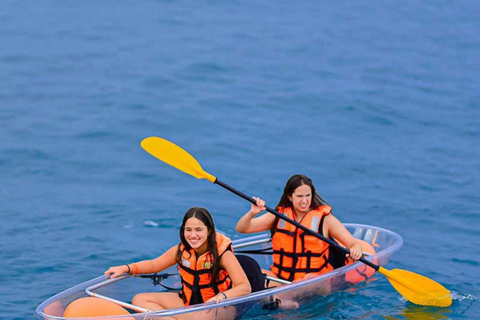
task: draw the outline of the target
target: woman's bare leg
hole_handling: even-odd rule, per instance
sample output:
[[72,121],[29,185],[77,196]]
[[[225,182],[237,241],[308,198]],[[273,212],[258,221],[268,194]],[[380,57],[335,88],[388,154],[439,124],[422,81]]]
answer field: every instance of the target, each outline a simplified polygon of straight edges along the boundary
[[135,295],[132,300],[132,304],[138,306],[149,309],[153,311],[183,307],[184,303],[182,299],[178,296],[178,293],[166,292],[157,292],[153,293],[142,293]]
[[[297,309],[299,307],[299,303],[294,299],[290,298],[292,297],[287,297],[283,295],[277,295],[272,298],[280,300],[279,301],[278,307],[283,310]],[[268,284],[268,288],[276,287],[284,285],[283,283],[277,282],[273,280],[266,280]],[[262,273],[266,274],[266,275],[274,278],[278,278],[278,276],[274,274],[271,270],[263,269],[262,268]]]

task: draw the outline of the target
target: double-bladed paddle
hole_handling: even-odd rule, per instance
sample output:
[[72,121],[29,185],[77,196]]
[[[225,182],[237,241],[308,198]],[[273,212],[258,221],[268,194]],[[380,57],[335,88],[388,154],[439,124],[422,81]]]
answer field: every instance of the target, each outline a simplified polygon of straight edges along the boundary
[[[362,257],[359,261],[371,267],[385,276],[396,290],[409,301],[415,304],[427,306],[449,307],[452,302],[450,291],[438,283],[424,276],[409,271],[398,269],[388,270]],[[256,205],[256,201],[251,197],[239,191],[219,180],[214,176],[204,171],[202,167],[194,157],[184,150],[170,141],[157,137],[148,137],[141,142],[141,146],[149,153],[160,160],[198,179],[205,179],[226,189],[252,203]],[[335,242],[312,230],[281,214],[274,209],[266,206],[266,210],[278,217],[288,222],[322,240],[339,250],[348,254],[349,250],[339,245]]]

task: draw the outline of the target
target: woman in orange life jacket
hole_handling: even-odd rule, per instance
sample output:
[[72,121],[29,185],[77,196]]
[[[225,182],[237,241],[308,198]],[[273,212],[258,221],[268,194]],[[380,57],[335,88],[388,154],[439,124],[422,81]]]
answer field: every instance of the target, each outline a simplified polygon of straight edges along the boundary
[[232,298],[251,293],[251,287],[246,275],[232,251],[230,239],[216,232],[213,220],[207,209],[195,207],[188,210],[185,215],[180,230],[180,237],[181,241],[178,245],[174,246],[157,258],[119,266],[110,267],[104,274],[111,274],[112,279],[125,273],[142,274],[159,272],[176,264],[182,279],[182,289],[180,293],[162,292],[141,293],[134,296],[132,304],[151,310],[159,310],[175,308],[206,302],[214,301],[217,303],[228,298]]
[[[255,198],[256,205],[251,204],[251,209],[237,222],[236,231],[243,233],[252,233],[271,230],[272,234],[273,264],[270,270],[263,270],[268,275],[290,281],[310,278],[330,271],[335,268],[334,256],[338,257],[334,248],[330,249],[327,243],[283,220],[270,213],[255,217],[265,210],[265,202],[259,198]],[[350,251],[348,257],[354,260],[360,259],[362,255],[362,246],[331,212],[332,208],[316,193],[315,188],[311,180],[306,175],[294,175],[287,182],[282,196],[276,208],[281,213],[310,229],[328,238],[334,238],[344,244]],[[269,285],[278,286],[277,282]]]

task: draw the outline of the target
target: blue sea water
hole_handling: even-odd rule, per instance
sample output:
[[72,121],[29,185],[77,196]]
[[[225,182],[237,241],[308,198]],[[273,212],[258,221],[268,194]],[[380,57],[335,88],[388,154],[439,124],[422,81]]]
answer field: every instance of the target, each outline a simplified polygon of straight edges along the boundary
[[[275,205],[289,176],[296,173],[308,174],[341,221],[375,225],[400,233],[406,242],[386,266],[414,271],[441,283],[453,292],[454,302],[450,308],[426,308],[407,303],[380,274],[367,285],[333,295],[312,308],[302,310],[298,319],[480,319],[480,249],[480,38],[479,1],[471,1],[301,1],[98,1],[4,0],[0,2],[0,257],[0,319],[34,319],[34,309],[45,299],[69,287],[100,275],[108,266],[154,257],[178,241],[178,229],[184,212],[191,206],[206,206],[214,215],[217,227],[235,238],[234,224],[250,205],[224,190],[205,181],[195,179],[152,158],[140,148],[140,141],[147,136],[162,136],[189,151],[207,171],[243,192],[263,197],[268,204]],[[274,318],[291,319],[292,315],[279,313]]]

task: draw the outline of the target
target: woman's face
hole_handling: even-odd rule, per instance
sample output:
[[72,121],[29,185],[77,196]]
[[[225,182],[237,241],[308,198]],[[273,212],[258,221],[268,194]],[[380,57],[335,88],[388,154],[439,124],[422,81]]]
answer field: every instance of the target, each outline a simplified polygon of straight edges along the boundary
[[289,200],[292,202],[295,212],[299,214],[305,214],[309,212],[312,199],[312,191],[310,186],[304,184],[300,186],[295,189],[291,196],[289,196]]
[[198,253],[202,253],[206,251],[208,247],[207,240],[209,232],[207,226],[200,220],[195,217],[191,217],[186,221],[184,231],[184,235],[186,240],[191,247]]

